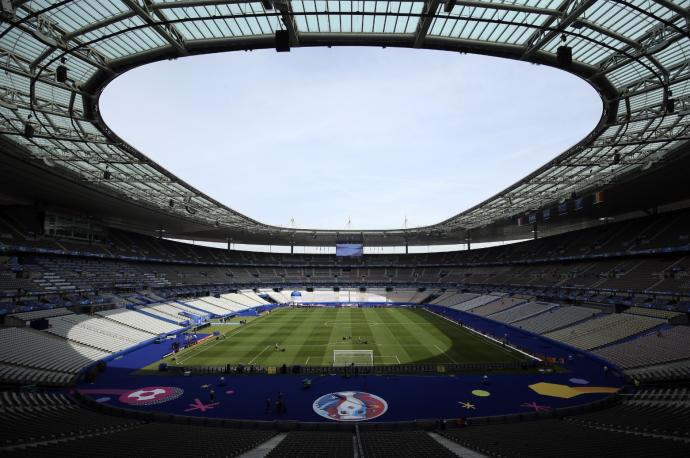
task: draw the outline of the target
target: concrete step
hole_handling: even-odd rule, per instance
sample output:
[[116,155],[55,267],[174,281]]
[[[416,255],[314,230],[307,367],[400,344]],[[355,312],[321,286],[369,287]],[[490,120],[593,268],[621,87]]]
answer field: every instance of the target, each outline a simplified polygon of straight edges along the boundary
[[267,441],[263,442],[255,448],[239,456],[238,458],[263,458],[279,444],[286,437],[287,433],[279,433]]

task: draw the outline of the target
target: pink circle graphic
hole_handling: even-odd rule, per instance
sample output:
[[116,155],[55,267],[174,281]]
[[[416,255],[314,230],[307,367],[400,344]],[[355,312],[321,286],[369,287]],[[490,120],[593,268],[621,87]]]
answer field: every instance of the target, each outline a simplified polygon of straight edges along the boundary
[[176,387],[154,386],[156,387],[144,387],[128,391],[119,396],[119,401],[123,403],[136,406],[143,405],[150,405],[161,404],[178,398],[184,393],[183,389]]
[[313,404],[313,410],[322,417],[337,421],[361,421],[374,419],[384,414],[388,410],[388,405],[386,401],[380,397],[369,393],[356,391],[341,391],[343,392],[330,393],[322,396],[315,400]]

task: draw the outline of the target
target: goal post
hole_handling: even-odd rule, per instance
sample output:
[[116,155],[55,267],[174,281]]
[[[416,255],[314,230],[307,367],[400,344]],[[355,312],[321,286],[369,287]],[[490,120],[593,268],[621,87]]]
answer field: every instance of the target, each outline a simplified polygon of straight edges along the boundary
[[373,366],[373,350],[333,350],[333,366],[337,366],[341,367],[353,365],[357,366]]

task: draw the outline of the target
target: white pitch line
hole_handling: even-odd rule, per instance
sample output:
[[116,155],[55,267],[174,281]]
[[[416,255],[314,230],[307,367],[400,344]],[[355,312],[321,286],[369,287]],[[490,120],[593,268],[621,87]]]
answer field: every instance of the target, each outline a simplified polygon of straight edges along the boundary
[[434,344],[434,345],[439,351],[440,352],[446,356],[453,364],[457,363],[456,361],[440,348],[438,345]]
[[207,344],[203,343],[199,345],[192,348],[192,353],[196,349],[200,350],[200,351],[186,355],[187,357],[178,361],[178,365],[183,363],[191,358],[199,355],[205,351],[219,344],[222,340],[219,339],[214,342]]
[[[205,351],[224,341],[229,336],[234,336],[238,334],[244,330],[248,327],[257,322],[257,320],[252,320],[251,322],[245,325],[238,329],[234,329],[223,333],[224,339],[219,339],[209,344],[207,343],[203,343],[188,350],[191,353],[186,353],[187,357],[178,361],[178,365],[183,363],[188,360],[199,355]],[[196,352],[193,350],[200,350]]]
[[401,365],[401,363],[396,353],[395,357],[399,365],[400,363]]
[[305,366],[307,366],[310,359],[310,357],[308,357],[305,363]]
[[[533,355],[519,349],[513,346],[508,344],[504,344],[498,340],[494,338],[484,334],[466,325],[461,327],[474,333],[491,341],[498,347],[509,353],[504,347],[506,347],[540,362],[543,360]],[[446,317],[427,309],[426,310],[430,313],[448,321],[458,326],[458,323]]]
[[249,365],[253,364],[254,361],[262,354],[268,349],[272,346],[271,345],[267,345],[265,348],[248,363]]

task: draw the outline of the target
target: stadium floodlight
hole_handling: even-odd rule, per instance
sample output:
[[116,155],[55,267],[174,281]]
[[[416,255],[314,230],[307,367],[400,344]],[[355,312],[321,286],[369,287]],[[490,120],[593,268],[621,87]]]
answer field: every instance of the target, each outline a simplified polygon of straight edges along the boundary
[[675,99],[671,98],[668,98],[666,101],[666,113],[671,114],[673,114],[675,111]]
[[61,60],[61,64],[57,66],[55,74],[55,78],[57,82],[63,83],[67,82],[67,67],[63,64],[65,64],[65,60],[63,57]]
[[286,30],[277,30],[275,33],[275,48],[277,52],[290,52],[290,41],[289,32]]
[[354,365],[357,366],[373,366],[373,350],[333,350],[333,367],[342,367]]
[[560,67],[565,68],[572,66],[572,48],[566,45],[566,37],[564,33],[561,38],[563,44],[557,48],[557,62]]
[[25,123],[24,130],[24,136],[28,139],[32,138],[34,136],[35,132],[35,128],[32,122],[28,121]]

